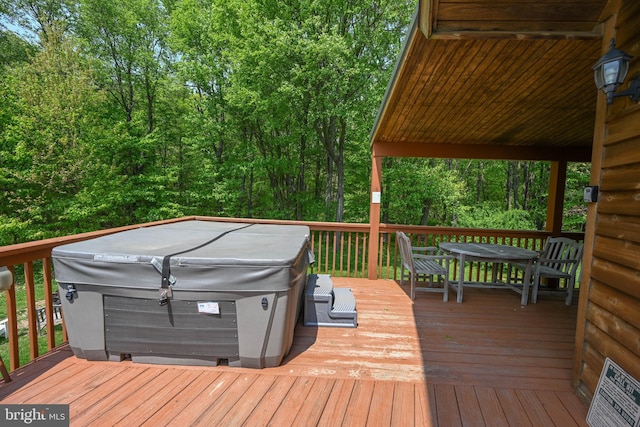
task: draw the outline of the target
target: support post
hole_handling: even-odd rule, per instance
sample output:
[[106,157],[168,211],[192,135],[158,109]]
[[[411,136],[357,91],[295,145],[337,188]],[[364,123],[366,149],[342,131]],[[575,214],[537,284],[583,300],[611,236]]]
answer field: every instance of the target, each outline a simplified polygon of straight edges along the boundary
[[562,230],[562,222],[567,166],[567,160],[555,161],[551,163],[551,167],[549,184],[546,226],[546,231],[550,231],[554,235],[560,234]]
[[378,275],[377,268],[377,263],[379,251],[379,246],[380,212],[382,174],[382,157],[378,156],[372,155],[371,185],[369,222],[370,228],[369,232],[368,265],[368,280],[376,280]]

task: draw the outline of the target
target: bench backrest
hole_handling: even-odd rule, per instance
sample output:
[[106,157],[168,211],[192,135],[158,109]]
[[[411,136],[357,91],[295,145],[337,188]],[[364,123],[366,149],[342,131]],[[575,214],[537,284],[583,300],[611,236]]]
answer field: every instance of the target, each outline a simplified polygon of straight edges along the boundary
[[410,241],[408,237],[405,233],[401,231],[396,231],[396,239],[401,257],[401,261],[405,268],[412,272],[415,271],[413,260],[411,245]]
[[[581,261],[583,252],[583,244],[567,238],[561,237],[550,237],[547,240],[540,258],[542,265],[565,273],[570,275],[574,275]],[[574,262],[566,262],[568,261],[576,261]]]

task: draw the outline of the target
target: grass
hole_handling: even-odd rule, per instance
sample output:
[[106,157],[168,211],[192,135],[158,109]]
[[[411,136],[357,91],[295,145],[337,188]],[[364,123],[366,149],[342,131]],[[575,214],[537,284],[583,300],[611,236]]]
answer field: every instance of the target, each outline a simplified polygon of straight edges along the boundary
[[[19,364],[21,366],[30,362],[30,353],[27,321],[27,303],[26,290],[22,266],[16,266],[14,281],[17,317],[18,321],[18,332]],[[44,307],[44,292],[42,266],[41,262],[34,262],[34,276],[36,307]],[[9,366],[9,341],[2,336],[0,338],[0,354],[6,366]],[[7,310],[6,297],[5,293],[0,293],[0,320],[7,318]],[[42,355],[48,351],[47,340],[46,333],[38,337],[38,344],[39,354]],[[57,324],[54,329],[55,331],[55,341],[57,344],[62,343],[63,339],[62,326]],[[57,285],[54,280],[54,290]]]
[[[19,332],[19,336],[18,340],[19,346],[19,357],[20,361],[19,365],[22,366],[30,362],[30,348],[29,346],[28,331],[24,330]],[[0,337],[0,354],[8,369],[9,366],[9,341],[2,337]],[[38,336],[38,347],[39,355],[45,354],[48,350],[46,334]],[[63,335],[62,326],[58,324],[54,329],[55,331],[56,343],[62,343]]]

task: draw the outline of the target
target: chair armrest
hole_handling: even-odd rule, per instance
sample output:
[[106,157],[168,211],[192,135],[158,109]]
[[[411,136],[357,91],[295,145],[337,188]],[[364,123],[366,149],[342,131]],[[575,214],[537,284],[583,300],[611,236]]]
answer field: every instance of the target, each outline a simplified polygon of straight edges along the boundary
[[576,259],[569,259],[561,260],[555,259],[541,258],[537,260],[537,262],[543,264],[543,263],[562,264],[572,264],[577,263],[580,261]]
[[412,251],[417,252],[426,252],[433,253],[437,252],[438,248],[434,247],[424,247],[412,246],[411,249]]
[[448,255],[430,255],[414,254],[413,257],[414,259],[418,259],[439,260],[451,260],[455,259],[455,257]]

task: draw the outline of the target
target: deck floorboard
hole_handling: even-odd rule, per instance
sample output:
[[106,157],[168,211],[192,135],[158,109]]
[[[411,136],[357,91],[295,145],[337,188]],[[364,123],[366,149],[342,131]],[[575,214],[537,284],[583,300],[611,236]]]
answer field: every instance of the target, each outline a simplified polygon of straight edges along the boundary
[[521,307],[519,295],[509,291],[473,289],[465,290],[465,301],[458,305],[453,297],[445,304],[440,295],[419,293],[413,303],[408,296],[408,284],[403,287],[392,281],[356,279],[334,279],[334,286],[351,288],[357,300],[358,328],[316,328],[297,325],[291,350],[280,366],[261,370],[223,366],[211,367],[144,364],[129,362],[92,362],[76,358],[68,347],[61,347],[12,373],[13,382],[0,384],[0,402],[5,403],[61,403],[70,405],[71,425],[145,425],[152,426],[177,425],[279,426],[283,425],[356,426],[538,426],[542,425],[585,426],[587,409],[571,391],[570,382],[574,342],[576,307],[566,307],[562,299],[542,296],[537,304]]

